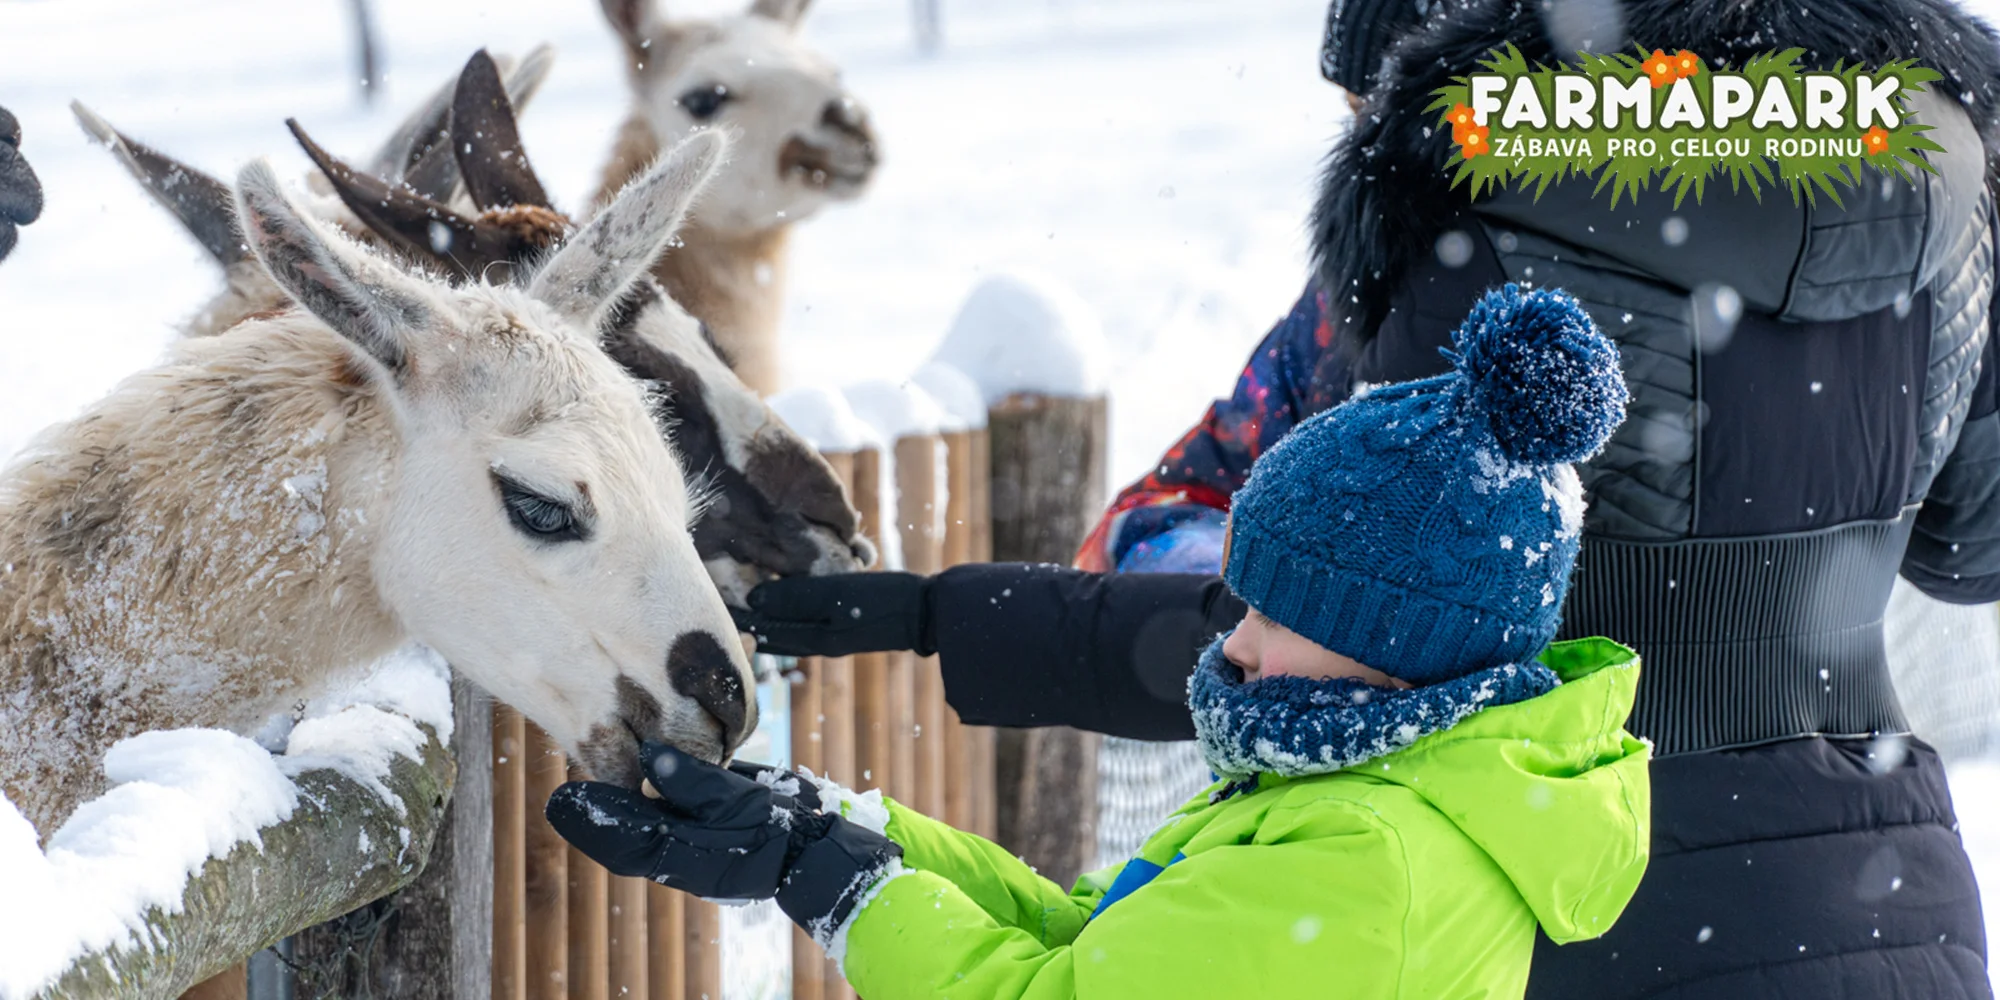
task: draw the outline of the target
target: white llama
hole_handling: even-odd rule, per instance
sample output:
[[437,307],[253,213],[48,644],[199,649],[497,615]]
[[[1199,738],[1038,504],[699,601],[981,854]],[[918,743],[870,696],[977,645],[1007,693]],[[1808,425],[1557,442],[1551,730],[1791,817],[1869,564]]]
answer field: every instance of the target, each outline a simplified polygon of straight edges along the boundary
[[675,457],[660,436],[643,390],[596,346],[597,328],[661,250],[723,154],[723,140],[708,134],[676,147],[519,287],[452,286],[402,271],[311,218],[286,198],[267,164],[251,164],[238,178],[245,241],[300,307],[245,322],[218,336],[181,340],[163,365],[132,377],[76,419],[49,430],[0,477],[0,732],[0,788],[45,835],[104,785],[97,765],[112,742],[146,729],[210,726],[248,733],[413,638],[432,646],[476,682],[524,711],[601,778],[637,785],[637,741],[665,739],[710,760],[724,759],[755,725],[748,667],[725,607],[705,575],[688,529],[695,508]]
[[651,0],[601,0],[605,15],[625,45],[634,107],[621,127],[596,200],[601,205],[664,147],[703,127],[723,126],[735,132],[734,162],[705,195],[682,235],[683,249],[660,260],[654,272],[671,296],[711,328],[723,355],[749,386],[767,395],[779,388],[778,328],[782,315],[786,249],[791,227],[833,202],[854,199],[864,191],[878,162],[878,145],[863,106],[841,86],[836,66],[799,40],[796,30],[810,0],[755,0],[744,15],[710,20],[667,18]]
[[[875,556],[843,487],[830,466],[720,360],[707,329],[647,280],[606,326],[603,346],[634,375],[663,387],[662,408],[677,453],[715,501],[702,509],[693,527],[698,550],[725,599],[740,604],[751,585],[774,576],[843,572],[865,568]],[[308,182],[340,197],[313,205],[314,215],[351,235],[431,265],[453,280],[506,281],[570,232],[570,220],[553,209],[520,144],[513,95],[533,91],[521,79],[548,59],[539,51],[503,80],[500,66],[483,51],[472,56],[439,111],[435,99],[414,115],[374,159],[405,178],[405,184],[352,168],[323,151],[294,122],[291,127],[317,167]],[[202,314],[207,317],[244,317],[266,309],[283,294],[260,269],[250,273],[215,250],[239,241],[204,238],[204,232],[234,227],[225,187],[196,169],[133,140],[80,106],[79,119],[225,268],[229,285]],[[456,164],[449,178],[468,193],[479,214],[465,215],[415,189],[447,190],[435,162],[440,149]],[[446,134],[416,143],[433,119],[446,122]]]

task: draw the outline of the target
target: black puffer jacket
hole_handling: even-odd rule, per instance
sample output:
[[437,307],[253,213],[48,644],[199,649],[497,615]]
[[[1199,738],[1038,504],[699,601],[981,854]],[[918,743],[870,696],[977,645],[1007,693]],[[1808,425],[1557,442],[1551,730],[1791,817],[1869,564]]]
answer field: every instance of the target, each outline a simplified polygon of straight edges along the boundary
[[[1491,0],[1457,6],[1398,51],[1398,67],[1331,158],[1316,219],[1321,282],[1332,291],[1347,377],[1372,383],[1435,374],[1451,329],[1483,288],[1504,280],[1565,287],[1619,344],[1634,398],[1626,424],[1583,474],[1592,502],[1564,634],[1609,634],[1638,648],[1645,665],[1631,728],[1656,742],[1654,861],[1630,911],[1603,940],[1537,952],[1530,997],[1987,997],[1980,906],[1936,756],[1907,732],[1886,668],[1881,623],[1897,572],[1939,598],[1969,602],[2000,599],[2000,419],[1993,393],[1994,212],[1989,170],[1999,58],[1985,27],[1940,0],[1709,0],[1624,3],[1626,40],[1734,63],[1777,46],[1803,46],[1808,65],[1914,58],[1949,79],[1913,107],[1947,151],[1917,183],[1869,176],[1841,205],[1710,189],[1699,205],[1652,194],[1613,210],[1588,180],[1557,185],[1539,199],[1509,193],[1472,205],[1448,189],[1447,138],[1422,111],[1431,92],[1490,48],[1512,41],[1537,62],[1551,58],[1540,4]],[[1433,252],[1447,238],[1471,256]]]

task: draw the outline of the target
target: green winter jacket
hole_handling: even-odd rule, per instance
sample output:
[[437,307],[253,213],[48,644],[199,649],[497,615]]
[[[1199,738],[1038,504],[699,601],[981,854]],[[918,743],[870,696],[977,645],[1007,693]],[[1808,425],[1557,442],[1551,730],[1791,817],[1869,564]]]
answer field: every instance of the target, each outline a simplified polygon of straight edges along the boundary
[[905,873],[879,884],[845,930],[844,972],[865,1000],[1025,998],[1497,998],[1523,995],[1537,923],[1558,943],[1594,938],[1609,929],[1635,890],[1647,863],[1649,836],[1648,747],[1621,729],[1632,706],[1639,662],[1633,651],[1603,638],[1557,643],[1541,658],[1565,683],[1544,696],[1479,712],[1404,749],[1341,772],[1296,779],[1262,776],[1256,789],[1210,804],[1206,793],[1182,808],[1145,844],[1139,855],[1165,871],[1091,920],[1118,868],[1085,875],[1068,895],[1002,848],[891,803],[886,833],[903,847]]

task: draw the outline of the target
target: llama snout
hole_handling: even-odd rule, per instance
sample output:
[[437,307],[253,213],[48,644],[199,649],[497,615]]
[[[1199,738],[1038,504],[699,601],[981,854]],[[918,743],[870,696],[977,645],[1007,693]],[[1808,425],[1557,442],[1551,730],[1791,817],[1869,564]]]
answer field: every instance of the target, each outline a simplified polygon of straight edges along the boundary
[[746,739],[755,722],[755,708],[743,671],[717,636],[705,631],[683,633],[674,642],[667,656],[667,675],[673,689],[699,706],[716,723],[725,759]]

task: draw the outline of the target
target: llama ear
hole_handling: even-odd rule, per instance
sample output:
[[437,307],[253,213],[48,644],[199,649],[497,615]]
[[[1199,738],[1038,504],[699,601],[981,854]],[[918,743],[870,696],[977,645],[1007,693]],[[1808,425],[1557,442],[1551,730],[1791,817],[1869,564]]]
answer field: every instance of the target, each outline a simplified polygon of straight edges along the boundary
[[636,55],[642,54],[649,44],[647,32],[653,23],[655,14],[653,0],[600,0],[601,7],[607,20],[630,51]]
[[725,157],[728,141],[721,132],[712,129],[695,132],[661,157],[649,170],[623,189],[613,202],[564,245],[534,278],[528,293],[556,310],[563,317],[593,333],[640,276],[647,272],[682,224],[692,203]]
[[406,369],[410,333],[428,323],[421,282],[372,258],[345,237],[325,231],[319,224],[302,214],[283,192],[281,183],[267,161],[257,160],[243,168],[238,177],[237,209],[247,240],[276,282],[297,302],[397,376]]
[[750,10],[751,14],[776,20],[793,28],[797,28],[812,0],[753,0]]
[[222,267],[227,268],[249,256],[249,251],[237,234],[232,193],[227,186],[215,178],[125,136],[84,105],[73,100],[71,108],[87,134],[108,148],[157,203],[166,208]]

